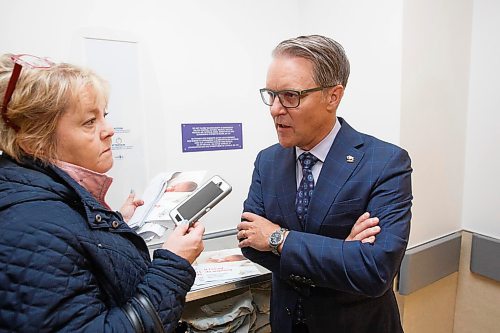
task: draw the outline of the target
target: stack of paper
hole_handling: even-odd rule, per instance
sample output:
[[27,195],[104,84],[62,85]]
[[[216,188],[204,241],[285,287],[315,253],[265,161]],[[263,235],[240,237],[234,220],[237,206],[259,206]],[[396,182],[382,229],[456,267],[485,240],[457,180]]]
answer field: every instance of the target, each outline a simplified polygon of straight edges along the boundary
[[161,173],[156,176],[153,179],[148,185],[146,189],[141,198],[145,204],[137,208],[133,215],[128,224],[131,228],[138,228],[142,227],[145,222],[147,216],[156,203],[161,197],[165,191],[168,181],[171,177],[173,173]]
[[193,192],[197,187],[201,185],[206,175],[206,171],[185,171],[183,172],[166,172],[158,174],[149,184],[141,197],[144,201],[144,205],[137,208],[131,219],[128,223],[131,228],[135,229],[138,234],[143,237],[148,245],[152,245],[161,243],[165,240],[169,230],[173,230],[175,226],[169,215],[171,209],[176,206]]
[[196,276],[194,284],[190,291],[192,291],[239,280],[244,277],[256,276],[262,274],[256,265],[242,255],[241,250],[242,249],[236,248],[235,248],[216,251],[207,251],[203,252],[193,265],[196,272]]

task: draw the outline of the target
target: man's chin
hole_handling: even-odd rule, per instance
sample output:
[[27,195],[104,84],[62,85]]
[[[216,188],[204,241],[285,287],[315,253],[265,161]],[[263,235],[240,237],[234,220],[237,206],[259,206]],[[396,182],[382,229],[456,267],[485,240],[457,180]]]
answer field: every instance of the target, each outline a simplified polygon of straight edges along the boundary
[[291,148],[295,146],[295,145],[292,141],[288,140],[285,139],[279,136],[278,135],[278,140],[280,145],[284,148]]

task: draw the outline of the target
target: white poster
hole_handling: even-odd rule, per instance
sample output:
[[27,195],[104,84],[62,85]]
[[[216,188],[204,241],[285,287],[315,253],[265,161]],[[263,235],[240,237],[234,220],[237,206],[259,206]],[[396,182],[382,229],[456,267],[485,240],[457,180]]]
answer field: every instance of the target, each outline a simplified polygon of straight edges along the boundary
[[114,210],[118,210],[132,189],[137,193],[141,193],[147,181],[146,173],[147,167],[144,151],[144,130],[143,123],[144,113],[141,107],[141,92],[138,53],[138,46],[136,42],[85,38],[86,65],[96,72],[110,84],[110,98],[108,106],[108,120],[115,130],[112,146],[114,161],[114,166],[108,174],[114,178],[113,184],[107,196],[107,202]]

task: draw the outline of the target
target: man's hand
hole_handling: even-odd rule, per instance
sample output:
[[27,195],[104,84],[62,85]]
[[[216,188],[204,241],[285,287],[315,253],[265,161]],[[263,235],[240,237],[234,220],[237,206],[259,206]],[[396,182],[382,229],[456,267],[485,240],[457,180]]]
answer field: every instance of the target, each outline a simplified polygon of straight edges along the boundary
[[[238,230],[237,237],[239,241],[239,248],[250,247],[260,251],[270,251],[269,242],[269,236],[275,231],[280,228],[280,226],[256,214],[246,212],[242,214],[242,222],[238,224],[237,229]],[[375,242],[376,236],[381,230],[378,225],[379,221],[378,217],[370,218],[370,214],[367,212],[360,216],[352,228],[350,234],[346,239],[346,241],[360,241],[363,243],[371,243]]]
[[366,212],[360,216],[354,225],[349,236],[346,239],[346,241],[360,241],[363,243],[372,243],[376,240],[376,236],[381,230],[378,225],[379,221],[378,217],[370,218],[370,213]]
[[238,229],[237,238],[240,240],[239,245],[240,248],[247,247],[251,247],[260,251],[270,251],[269,242],[269,236],[275,231],[280,228],[280,226],[256,214],[246,212],[242,214],[242,219],[246,220],[238,224],[237,229]]

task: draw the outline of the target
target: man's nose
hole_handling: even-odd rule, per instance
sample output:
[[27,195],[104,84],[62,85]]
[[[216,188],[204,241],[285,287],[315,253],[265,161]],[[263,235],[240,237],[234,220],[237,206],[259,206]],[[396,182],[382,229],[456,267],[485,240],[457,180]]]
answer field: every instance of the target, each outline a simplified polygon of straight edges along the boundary
[[277,116],[283,114],[284,114],[287,112],[286,108],[282,105],[278,97],[279,96],[276,96],[273,101],[272,105],[270,107],[270,111],[272,116]]

